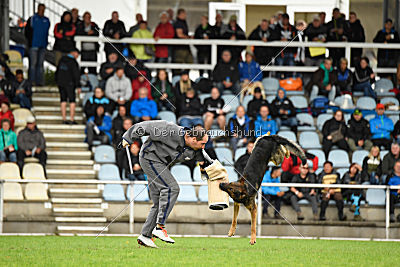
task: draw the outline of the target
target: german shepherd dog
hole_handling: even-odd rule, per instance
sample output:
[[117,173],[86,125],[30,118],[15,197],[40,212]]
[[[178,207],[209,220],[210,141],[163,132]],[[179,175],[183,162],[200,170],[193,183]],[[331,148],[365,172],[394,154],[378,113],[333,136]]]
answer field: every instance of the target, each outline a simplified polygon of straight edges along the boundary
[[268,163],[271,162],[278,166],[283,162],[285,156],[287,159],[292,153],[300,157],[304,165],[306,162],[306,156],[300,146],[293,142],[277,135],[270,136],[269,134],[259,137],[255,142],[253,150],[247,163],[243,174],[237,182],[225,183],[220,183],[220,189],[228,193],[228,194],[234,201],[234,211],[232,223],[228,234],[229,238],[235,234],[239,209],[241,203],[251,212],[251,235],[250,244],[253,245],[256,243],[256,226],[257,206],[255,200],[256,196],[268,167]]

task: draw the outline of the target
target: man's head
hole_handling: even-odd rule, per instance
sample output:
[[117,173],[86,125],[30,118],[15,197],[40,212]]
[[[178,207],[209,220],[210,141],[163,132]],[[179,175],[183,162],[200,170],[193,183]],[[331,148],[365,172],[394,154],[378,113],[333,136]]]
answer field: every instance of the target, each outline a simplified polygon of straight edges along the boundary
[[91,21],[91,13],[87,11],[83,14],[83,20],[85,24],[89,24]]
[[195,92],[193,88],[189,88],[186,92],[186,97],[190,99],[194,98],[195,94]]
[[36,122],[35,117],[31,116],[29,116],[26,120],[27,124],[26,125],[28,129],[32,131],[34,130],[36,126]]
[[222,56],[221,56],[223,61],[226,63],[229,63],[231,60],[231,52],[229,50],[225,50],[222,52]]
[[319,28],[321,24],[321,21],[320,16],[317,15],[313,17],[313,21],[312,23],[315,28]]
[[129,129],[133,124],[133,122],[131,118],[125,118],[123,121],[123,128],[125,131]]
[[254,146],[254,142],[255,141],[252,140],[248,141],[246,148],[247,149],[247,153],[250,154],[252,153]]
[[272,178],[276,178],[281,176],[281,168],[276,166],[273,166],[271,169],[271,176]]
[[352,12],[349,13],[349,22],[351,23],[355,23],[357,21],[357,17],[356,13],[352,11]]
[[147,98],[148,94],[148,89],[144,87],[140,87],[142,88],[139,88],[139,90],[138,94],[140,99]]
[[289,15],[287,13],[283,13],[285,14],[282,14],[282,24],[285,25],[285,26],[289,24]]
[[79,10],[77,8],[73,8],[71,11],[71,13],[73,21],[76,21],[78,19],[79,15]]
[[369,64],[369,59],[366,57],[362,57],[360,60],[360,67],[363,69],[367,68]]
[[325,23],[326,15],[326,13],[324,12],[320,12],[319,15],[320,19],[320,23],[322,24]]
[[169,17],[167,12],[163,11],[160,15],[160,21],[162,24],[166,24],[169,20]]
[[285,93],[283,89],[278,89],[278,95],[279,99],[284,99],[285,95]]
[[118,108],[118,113],[120,117],[125,117],[127,113],[126,106],[124,105],[119,105]]
[[100,99],[101,98],[104,96],[104,92],[102,88],[98,87],[96,87],[94,93],[94,95],[95,97]]
[[269,108],[266,106],[262,106],[261,105],[260,110],[259,112],[262,119],[265,120],[268,118],[269,114]]
[[74,48],[69,52],[70,56],[71,54],[76,60],[79,56],[80,51],[76,48]]
[[261,89],[260,87],[256,87],[253,92],[254,97],[257,99],[261,99],[262,97]]
[[17,82],[21,83],[23,80],[24,79],[23,72],[21,69],[17,69],[16,72],[16,78]]
[[391,153],[396,156],[398,156],[400,151],[400,147],[398,143],[394,142],[396,143],[392,143],[391,148]]
[[341,16],[341,14],[339,8],[334,8],[332,14],[333,18],[336,19],[340,18]]
[[119,19],[119,13],[117,11],[113,11],[112,14],[112,15],[111,19],[113,23],[117,23]]
[[1,120],[1,127],[4,131],[8,131],[10,128],[11,124],[9,119],[5,119]]
[[196,126],[191,129],[186,131],[185,134],[185,144],[195,150],[204,149],[205,145],[208,141],[208,136],[206,130],[201,126]]
[[201,25],[206,26],[208,23],[208,16],[206,15],[202,15],[201,18]]
[[219,13],[217,13],[215,19],[216,23],[219,24],[217,23],[222,23],[222,15]]
[[347,68],[348,64],[348,60],[345,58],[341,58],[340,61],[340,70],[345,71]]
[[336,121],[343,121],[344,119],[343,112],[340,110],[338,110],[334,113],[334,117]]
[[117,77],[121,79],[124,75],[124,68],[120,67],[117,68],[115,73]]
[[235,15],[231,15],[229,20],[229,24],[231,27],[235,27],[237,24],[237,16]]
[[245,115],[245,108],[242,106],[238,106],[236,110],[236,116],[239,118],[243,118]]
[[108,56],[108,61],[111,63],[115,63],[118,59],[118,57],[117,53],[113,52],[111,52]]
[[329,161],[326,161],[323,166],[323,169],[326,174],[328,174],[332,173],[333,169],[333,163]]
[[380,103],[379,102],[376,106],[376,112],[378,116],[382,116],[383,115],[385,111],[385,107],[384,104]]
[[174,16],[174,12],[172,8],[170,8],[166,10],[167,15],[168,13],[169,18],[167,19],[172,20]]
[[143,17],[141,13],[137,13],[136,16],[136,20],[138,23],[142,21],[143,21]]
[[302,177],[306,177],[309,172],[309,166],[307,162],[305,165],[301,165],[300,168],[300,176]]
[[400,176],[400,160],[397,160],[394,165],[394,172],[396,176]]
[[324,65],[327,70],[330,70],[332,66],[332,59],[330,58],[325,58],[324,61]]
[[262,19],[261,24],[260,22],[260,27],[262,31],[264,31],[268,30],[269,25],[269,21],[266,19]]
[[252,52],[248,51],[246,51],[245,58],[247,63],[253,62],[252,61],[254,58],[254,56]]
[[104,115],[104,106],[102,105],[98,105],[96,108],[96,112],[97,116],[101,117],[102,116]]
[[393,23],[392,19],[388,18],[385,22],[384,26],[386,31],[389,32],[392,28],[393,27]]
[[217,99],[220,97],[220,93],[217,87],[213,87],[211,90],[211,95],[212,99],[216,100]]
[[2,113],[7,113],[5,112],[9,111],[10,107],[10,104],[7,102],[2,102],[1,105],[1,109]]
[[157,76],[159,80],[164,81],[162,80],[167,80],[167,74],[166,70],[162,69],[161,68],[158,72],[158,75]]
[[358,109],[357,109],[353,112],[353,116],[356,121],[360,121],[362,117],[362,112]]
[[45,8],[46,8],[44,4],[42,4],[42,3],[38,5],[37,10],[37,14],[42,17],[43,17],[45,12]]
[[143,30],[147,29],[147,22],[143,20],[141,22],[140,20],[139,29]]
[[180,8],[179,10],[178,8],[177,14],[177,18],[181,20],[185,20],[186,18],[186,13],[185,9]]
[[188,71],[182,71],[180,76],[180,80],[184,82],[187,82],[189,79],[189,75]]

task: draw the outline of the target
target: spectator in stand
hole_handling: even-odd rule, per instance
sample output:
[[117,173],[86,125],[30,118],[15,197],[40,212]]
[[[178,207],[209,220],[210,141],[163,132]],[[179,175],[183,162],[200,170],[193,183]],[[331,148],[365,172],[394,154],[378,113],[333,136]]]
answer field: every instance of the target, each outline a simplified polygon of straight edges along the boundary
[[83,22],[79,17],[79,10],[76,8],[72,8],[71,11],[72,20],[71,21],[73,25],[77,28],[80,27]]
[[[298,40],[297,35],[297,31],[295,27],[289,23],[289,15],[285,12],[282,16],[282,20],[277,24],[276,31],[279,36],[279,40],[284,41],[292,41],[294,38],[297,42]],[[288,47],[282,52],[280,54],[276,59],[276,65],[281,66],[294,66],[295,64],[294,60],[297,49],[296,47]],[[280,73],[280,78],[286,78],[289,76],[283,73],[281,75]]]
[[[327,38],[327,30],[325,26],[321,22],[320,16],[317,15],[313,17],[313,22],[308,25],[304,32],[307,41],[312,42],[325,42]],[[305,57],[305,66],[319,66],[323,61],[325,57],[325,49],[321,50],[320,48],[316,49],[311,47],[307,47]]]
[[45,4],[39,4],[37,8],[37,13],[30,17],[26,23],[25,32],[25,36],[28,41],[29,53],[29,79],[32,83],[32,84],[40,86],[44,85],[44,68],[43,66],[46,49],[48,43],[48,39],[50,24],[50,20],[44,16],[45,10]]
[[110,116],[112,115],[115,107],[114,103],[109,99],[105,96],[104,92],[100,87],[96,87],[94,91],[94,95],[88,99],[86,103],[85,102],[84,111],[87,119],[95,115],[96,111],[98,105],[102,105],[104,108],[106,114]]
[[371,137],[370,126],[368,121],[362,117],[362,113],[359,109],[355,109],[351,118],[347,123],[348,127],[346,131],[345,139],[346,139],[349,149],[350,147],[351,153],[349,150],[350,158],[352,153],[358,150],[363,149],[369,151],[373,145],[370,139]]
[[[351,211],[355,212],[354,213],[354,220],[357,221],[362,221],[363,219],[360,214],[360,202],[363,197],[363,190],[357,189],[352,189],[348,188],[350,189],[344,189],[343,192],[343,196],[348,200],[346,201],[351,202],[350,212]],[[342,183],[345,184],[359,185],[363,183],[364,182],[362,178],[363,178],[361,173],[362,169],[360,165],[356,163],[352,163],[349,168],[349,171],[345,173],[343,177],[342,178]]]
[[223,18],[221,14],[219,13],[217,13],[215,19],[215,24],[212,28],[213,32],[213,35],[215,39],[222,39],[222,33],[226,31],[227,25],[223,23]]
[[18,69],[16,71],[16,79],[14,83],[12,85],[11,94],[12,102],[20,105],[21,108],[25,108],[30,109],[31,107],[32,86],[30,81],[25,79],[24,80],[23,71],[24,70]]
[[110,52],[107,57],[107,61],[101,64],[100,71],[100,76],[102,79],[103,86],[100,86],[104,89],[105,84],[108,79],[113,76],[117,68],[122,66],[122,62],[120,61],[116,52]]
[[291,100],[286,96],[286,92],[283,88],[279,88],[277,92],[276,98],[272,101],[271,106],[271,107],[274,111],[272,113],[276,115],[275,119],[278,127],[278,130],[282,125],[290,127],[291,131],[293,131],[297,136],[297,126],[296,111],[294,106]]
[[[136,58],[140,61],[145,62],[150,62],[154,55],[155,48],[153,44],[132,44],[131,43],[130,48],[133,52]],[[135,31],[131,37],[134,38],[152,39],[153,37],[152,33],[147,28],[147,22],[143,20],[142,20],[139,25],[139,29]]]
[[38,159],[40,164],[45,168],[47,157],[47,155],[45,151],[46,147],[46,142],[43,133],[37,128],[35,119],[33,116],[29,116],[26,120],[27,124],[25,128],[18,134],[17,141],[18,150],[17,151],[17,162],[21,171],[22,171],[24,163],[24,159],[27,157],[34,157]]
[[[247,114],[249,117],[249,118],[253,120],[256,119],[259,113],[260,107],[264,105],[266,106],[272,111],[270,104],[265,100],[265,96],[262,94],[266,94],[265,93],[264,89],[263,92],[260,87],[256,87],[253,92],[253,99],[248,103],[247,110]],[[272,114],[273,116],[275,115],[273,114]]]
[[139,89],[142,88],[147,88],[148,92],[148,98],[151,99],[152,99],[152,92],[150,83],[146,78],[147,73],[143,70],[140,70],[136,79],[132,81],[132,95],[131,100],[135,100],[139,98]]
[[[350,12],[349,14],[349,18],[346,35],[347,35],[347,40],[350,42],[361,42],[361,43],[365,42],[365,34],[364,29],[362,25],[355,12]],[[351,64],[352,66],[356,66],[360,60],[362,55],[363,49],[361,48],[352,48],[351,51]]]
[[18,150],[17,137],[16,133],[11,129],[11,123],[9,119],[5,118],[5,119],[0,120],[1,124],[0,133],[0,162],[10,161],[11,162],[17,162],[17,153],[16,151]]
[[220,90],[220,94],[223,94],[224,90],[229,90],[235,95],[240,92],[240,84],[239,82],[240,76],[238,67],[239,66],[232,61],[231,52],[228,50],[224,50],[222,53],[222,61],[218,62],[215,67],[212,74],[213,80],[216,84],[217,88]]
[[235,171],[239,174],[237,175],[242,175],[244,171],[244,169],[246,165],[254,147],[254,141],[253,139],[249,139],[249,140],[247,143],[246,150],[245,154],[239,157],[238,160],[235,161],[234,166]]
[[189,72],[187,71],[182,71],[180,75],[181,77],[177,84],[175,86],[175,90],[174,94],[176,98],[176,101],[177,103],[182,101],[185,97],[186,92],[190,89],[193,89],[195,83],[189,79]]
[[264,89],[261,80],[262,82],[262,72],[259,65],[254,59],[254,55],[249,51],[247,51],[245,57],[245,61],[239,63],[239,70],[241,86],[242,90],[241,91],[241,98],[243,101],[244,95],[248,94],[252,95],[255,88],[259,86],[262,90]]
[[171,24],[173,24],[175,20],[174,19],[174,10],[171,8],[167,9],[166,11],[168,15],[168,19]]
[[11,88],[11,83],[6,80],[5,78],[5,74],[1,67],[0,68],[0,103],[6,102],[9,103],[9,99],[8,98],[10,94]]
[[[173,26],[175,30],[175,38],[182,39],[190,39],[188,26],[186,21],[186,17],[187,15],[185,10],[181,8],[177,10],[177,16]],[[188,45],[178,45],[174,46],[174,58],[173,62],[176,63],[193,63],[193,57],[191,53],[190,48]],[[173,71],[173,75],[177,75],[178,71]]]
[[348,145],[345,139],[347,126],[346,125],[344,119],[343,111],[337,110],[334,114],[333,118],[328,120],[324,123],[322,131],[323,137],[322,145],[324,153],[326,158],[328,158],[329,153],[333,145],[337,145],[341,149],[348,151],[349,149]]
[[[347,216],[343,214],[344,203],[342,194],[340,188],[324,188],[321,190],[322,198],[320,209],[321,207],[320,214],[320,220],[325,222],[326,218],[325,215],[329,200],[334,198],[338,211],[338,216],[340,221],[343,221],[347,219]],[[323,166],[323,170],[318,176],[318,183],[323,184],[341,184],[340,176],[337,172],[333,170],[333,165],[331,161],[326,161]]]
[[[280,209],[282,198],[286,192],[281,191],[280,187],[262,187],[262,193],[266,200],[263,199],[263,218],[269,218],[268,211],[268,205],[272,205],[274,209],[274,219],[282,219],[280,213]],[[262,183],[280,183],[281,170],[280,167],[274,166],[266,172],[263,178]]]
[[320,19],[321,23],[321,25],[325,26],[325,27],[327,26],[326,19],[326,13],[324,12],[320,12],[318,15]]
[[129,32],[128,30],[127,36],[131,36],[140,28],[140,24],[143,20],[144,22],[143,15],[141,13],[137,13],[135,17],[137,23],[134,26],[130,27]]
[[[208,22],[208,16],[202,14],[201,19],[201,24],[196,28],[194,36],[195,39],[203,39],[207,40],[210,39],[214,39],[214,33],[211,26]],[[210,64],[211,62],[211,46],[200,45],[196,45],[197,53],[197,60],[199,64]],[[203,76],[204,71],[201,69],[199,70],[200,76]],[[210,75],[210,70],[207,71],[208,75],[209,77]]]
[[396,124],[394,125],[394,129],[392,133],[392,135],[395,141],[398,142],[400,141],[400,120],[397,120]]
[[[235,15],[231,15],[229,22],[224,32],[221,32],[221,37],[222,39],[235,40],[246,40],[245,32],[242,29],[237,23],[237,16]],[[223,47],[220,49],[225,50],[229,50],[231,53],[232,61],[234,64],[238,64],[241,58],[241,51],[246,48],[242,46],[230,46],[228,47]]]
[[392,142],[390,151],[384,156],[381,165],[381,174],[382,172],[381,179],[383,181],[385,181],[386,177],[392,173],[394,165],[396,161],[400,159],[400,147],[398,143],[393,143]]
[[[395,209],[395,205],[400,202],[400,189],[395,189],[390,191],[390,222],[395,222],[395,215],[394,213]],[[400,185],[400,161],[398,160],[397,160],[394,165],[393,170],[393,175],[389,176],[386,180],[385,184],[387,185],[396,186]],[[400,221],[400,214],[398,214],[397,217],[397,221]]]
[[158,72],[156,80],[154,84],[154,87],[158,90],[152,90],[152,97],[155,101],[157,104],[158,110],[161,111],[165,110],[174,111],[174,107],[175,99],[173,91],[174,90],[171,84],[168,79],[168,75],[166,71],[167,70],[160,69],[162,70],[158,70]]
[[369,154],[363,159],[362,166],[362,180],[366,182],[370,182],[370,184],[379,184],[380,182],[380,176],[382,172],[382,166],[381,164],[382,162],[380,154],[380,150],[378,146],[373,146],[370,150]]
[[273,120],[270,114],[269,108],[266,106],[261,106],[260,109],[260,115],[258,115],[256,120],[254,122],[254,133],[255,137],[259,137],[270,132],[271,136],[277,133],[278,129],[276,122]]
[[[308,200],[311,204],[314,221],[318,219],[318,205],[316,196],[317,194],[315,188],[307,188],[301,187],[297,188],[295,187],[291,187],[290,190],[293,193],[290,198],[291,204],[294,210],[296,211],[298,220],[304,220],[304,216],[298,203],[299,200],[304,199]],[[290,183],[300,183],[307,184],[307,183],[311,184],[316,183],[316,178],[315,174],[310,172],[313,167],[313,163],[310,161],[304,165],[300,165],[300,173],[294,176]]]
[[138,99],[137,99],[132,102],[130,114],[134,117],[134,121],[137,122],[146,121],[151,120],[156,118],[158,113],[157,109],[157,105],[155,101],[151,99],[148,98],[148,89],[143,87],[139,89],[138,95],[139,95]]
[[311,81],[307,85],[306,90],[310,92],[310,103],[319,95],[327,96],[330,101],[334,101],[336,94],[336,89],[335,85],[336,81],[336,74],[333,69],[332,64],[332,58],[325,58],[323,63],[321,63],[317,71],[313,75]]
[[[174,28],[168,19],[168,13],[163,11],[160,15],[160,22],[156,28],[154,33],[153,36],[156,41],[160,39],[169,39],[174,38],[175,34],[175,32]],[[163,63],[167,63],[168,62],[169,52],[168,45],[155,45],[155,62]]]
[[[282,169],[283,173],[282,174],[281,181],[285,183],[289,183],[293,178],[296,175],[300,174],[301,159],[297,156],[291,153],[289,158],[284,158],[282,165]],[[305,153],[306,157],[310,163],[309,166],[312,166],[310,170],[311,174],[318,170],[318,161],[319,161],[318,157],[313,154],[306,152]]]
[[[332,15],[332,19],[331,21],[327,23],[327,41],[330,42],[342,42],[347,40],[346,33],[346,22],[344,18],[342,16],[339,9],[334,7]],[[333,65],[338,67],[340,58],[344,57],[345,53],[344,48],[329,48],[329,52],[330,56],[333,60]]]
[[137,72],[144,71],[145,71],[147,80],[151,80],[151,72],[148,68],[144,66],[143,62],[137,60],[135,56],[134,55],[130,55],[129,57],[128,55],[128,63],[127,61],[124,65],[124,72],[127,77],[132,81],[136,79],[139,75],[139,73]]
[[116,147],[122,140],[122,136],[124,132],[130,128],[133,124],[133,119],[129,113],[127,113],[127,108],[123,105],[119,106],[118,107],[118,114],[112,121],[112,127],[111,132],[113,143]]
[[384,114],[385,110],[385,106],[383,104],[379,103],[376,107],[376,113],[377,113],[376,117],[370,120],[370,130],[372,135],[371,139],[372,139],[373,144],[380,147],[383,146],[388,150],[392,142],[391,133],[394,130],[393,121],[385,115]]
[[[399,33],[393,28],[393,22],[390,18],[385,21],[384,28],[378,31],[372,42],[379,43],[388,43],[386,44],[400,43]],[[392,67],[396,67],[397,59],[397,49],[384,49],[380,48],[378,51],[378,67],[387,68]]]
[[101,144],[110,144],[112,137],[111,135],[112,121],[111,117],[105,114],[103,105],[98,105],[96,109],[96,114],[88,119],[87,124],[86,130],[87,138],[87,142],[89,146],[89,150],[92,150],[93,141],[97,140],[101,142]]
[[345,58],[341,58],[339,67],[337,70],[337,78],[335,86],[336,86],[336,93],[342,95],[347,94],[351,94],[352,92],[353,78],[353,72],[347,67],[348,63],[347,59]]
[[54,29],[54,33],[55,41],[53,49],[55,53],[55,62],[57,67],[62,57],[74,49],[75,47],[74,37],[76,33],[76,28],[74,24],[72,24],[72,17],[71,12],[65,11],[62,16],[60,22],[55,25]]
[[125,153],[121,153],[121,157],[119,159],[117,164],[120,170],[121,177],[124,179],[127,179],[131,181],[144,181],[146,180],[142,169],[139,162],[139,155],[141,146],[139,141],[135,141],[129,146],[131,163],[132,163],[133,173],[130,172],[130,167],[128,162],[128,158],[125,150],[121,150]]
[[[263,19],[259,25],[252,31],[248,38],[250,40],[257,40],[265,42],[269,42],[271,41],[278,40],[277,32],[273,30],[269,26],[270,24],[268,20],[264,19]],[[271,58],[275,56],[274,53],[275,50],[271,47],[265,47],[259,46],[261,47],[255,47],[254,49],[255,61],[261,65],[267,65],[273,59]]]
[[4,119],[8,119],[10,122],[11,129],[14,131],[14,122],[15,122],[13,113],[12,112],[10,109],[10,105],[9,102],[3,102],[1,103],[0,116],[0,122]]
[[356,65],[354,75],[354,80],[353,91],[359,91],[364,92],[364,96],[368,96],[373,97],[377,101],[377,97],[371,85],[375,82],[375,75],[372,69],[369,65],[369,61],[367,57],[362,57],[359,63],[359,64]]
[[[68,55],[62,57],[59,62],[55,75],[57,84],[59,88],[60,96],[60,102],[62,119],[64,124],[77,124],[74,119],[75,115],[76,99],[76,89],[79,95],[81,91],[80,84],[80,71],[79,66],[76,60],[79,56],[79,52],[76,48],[71,50]],[[67,101],[69,102],[70,110],[70,119],[68,122],[66,119],[67,105]]]
[[226,121],[225,117],[225,113],[223,109],[225,103],[221,96],[217,87],[213,87],[211,90],[211,96],[205,99],[203,105],[204,109],[204,113],[203,117],[204,121],[204,127],[206,130],[210,130],[212,125],[214,121],[215,118],[219,127],[222,131],[225,127]]
[[[303,20],[297,20],[295,26],[297,31],[298,41],[301,42],[305,42],[304,30],[307,28],[307,23]],[[296,52],[295,61],[295,65],[300,66],[304,66],[305,62],[305,52],[306,48],[304,47],[298,47]]]
[[[97,29],[99,29],[98,25],[91,20],[91,15],[88,11],[83,14],[83,22],[79,23],[77,29],[77,35],[84,36],[94,36],[96,37],[100,35]],[[97,62],[97,53],[99,50],[99,42],[82,42],[81,61]],[[91,74],[97,75],[96,67],[88,67],[88,72]],[[81,73],[84,73],[84,67],[81,68]]]
[[111,78],[108,79],[105,87],[105,91],[106,97],[107,97],[115,102],[119,105],[126,105],[128,101],[130,101],[132,94],[132,88],[130,80],[125,76],[123,66],[118,66],[115,73]]
[[[119,15],[117,11],[113,11],[111,19],[106,21],[103,28],[103,32],[104,36],[114,39],[118,40],[123,38],[126,37],[126,29],[124,23],[120,20],[119,19]],[[112,45],[106,42],[104,48],[107,57],[112,52],[116,52],[115,48],[121,53],[122,53],[124,48],[124,44],[122,43],[112,43]],[[122,56],[118,53],[118,57],[122,60]]]
[[250,130],[251,126],[250,124],[251,122],[248,116],[246,115],[245,110],[243,106],[239,106],[236,110],[236,114],[231,118],[230,119],[228,123],[228,128],[230,139],[230,144],[232,148],[233,151],[235,152],[238,147],[242,147],[246,145],[249,141],[249,139],[251,135]]
[[200,99],[196,96],[195,92],[191,87],[186,91],[184,99],[176,104],[180,105],[179,108],[178,124],[185,127],[191,128],[198,124],[203,125],[202,115],[203,113],[203,108],[201,104]]

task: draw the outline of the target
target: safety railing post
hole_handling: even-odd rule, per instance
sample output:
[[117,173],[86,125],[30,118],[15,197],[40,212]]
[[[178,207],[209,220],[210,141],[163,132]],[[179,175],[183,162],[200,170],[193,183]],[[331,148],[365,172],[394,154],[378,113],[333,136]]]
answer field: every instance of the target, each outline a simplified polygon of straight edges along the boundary
[[133,234],[134,232],[134,185],[133,181],[130,185],[129,196],[129,200],[131,201],[130,205],[129,222],[129,230],[130,234]]
[[217,44],[215,43],[214,42],[211,46],[211,65],[214,66],[217,64]]
[[[77,40],[76,43],[76,47],[79,51],[83,51],[81,50],[81,46],[82,42],[79,40]],[[82,56],[78,57],[77,61],[80,66],[81,61],[81,57]]]
[[386,239],[389,239],[389,235],[390,219],[390,192],[389,185],[386,189],[386,208],[385,225],[385,233]]
[[4,202],[4,180],[0,180],[0,233],[3,233],[3,218]]
[[257,236],[261,236],[262,232],[261,230],[262,222],[262,213],[263,209],[262,204],[262,186],[261,186],[258,192],[257,205]]

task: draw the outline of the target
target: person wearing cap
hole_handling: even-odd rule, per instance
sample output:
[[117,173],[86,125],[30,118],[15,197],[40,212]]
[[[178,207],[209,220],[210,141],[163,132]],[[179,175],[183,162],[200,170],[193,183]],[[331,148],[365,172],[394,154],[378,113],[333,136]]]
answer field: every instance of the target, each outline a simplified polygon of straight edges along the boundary
[[0,162],[10,161],[11,162],[17,162],[17,156],[16,151],[18,150],[17,137],[16,133],[11,129],[11,123],[9,119],[5,118],[0,120]]
[[[327,37],[327,31],[326,27],[322,24],[319,16],[315,15],[313,18],[313,22],[308,25],[304,32],[306,40],[310,42],[325,42]],[[305,50],[305,65],[308,66],[319,66],[322,62],[324,60],[325,54],[325,50],[323,50],[323,52],[318,53],[314,53],[313,49],[312,47],[308,48],[308,46]]]
[[[265,91],[260,88],[261,87],[256,87],[253,92],[253,99],[248,103],[247,108],[247,115],[248,115],[250,119],[256,119],[256,118],[259,113],[260,107],[264,105],[267,106],[268,106],[269,110],[271,110],[271,107],[267,100],[265,100]],[[273,116],[276,114],[272,114]]]
[[248,94],[252,95],[255,88],[258,87],[264,90],[264,88],[261,81],[263,77],[261,69],[259,64],[254,60],[254,54],[250,51],[246,51],[245,61],[239,63],[239,70],[241,86],[242,88],[240,97],[242,102],[245,95]]
[[[316,199],[317,194],[315,188],[295,187],[291,187],[290,190],[293,193],[290,198],[291,204],[294,210],[296,211],[298,220],[305,220],[300,207],[298,203],[299,200],[304,199],[308,200],[311,204],[314,221],[318,219],[318,210],[317,197]],[[313,162],[308,159],[306,164],[300,166],[300,173],[292,177],[291,183],[296,183],[311,184],[316,183],[316,178],[315,174],[310,172],[310,169],[313,169]]]
[[[56,71],[55,75],[60,94],[61,110],[62,119],[64,124],[77,124],[74,119],[75,113],[76,89],[79,94],[81,90],[80,85],[80,69],[78,64],[76,60],[79,56],[79,49],[74,48],[65,56],[61,58]],[[67,102],[69,102],[70,110],[70,119],[71,120],[67,121],[66,116]]]
[[[379,30],[373,40],[374,43],[386,43],[391,44],[396,43],[400,43],[400,39],[399,34],[394,28],[392,19],[388,18],[385,22],[383,29]],[[378,59],[378,67],[396,67],[396,63],[397,56],[396,58],[397,49],[385,49],[379,48],[377,57]]]
[[359,64],[356,65],[354,73],[354,78],[353,91],[360,91],[365,93],[363,95],[373,97],[377,101],[377,97],[375,91],[373,90],[371,85],[375,82],[375,75],[372,69],[369,65],[369,59],[366,57],[362,57],[359,63]]
[[345,138],[350,149],[353,152],[357,150],[362,149],[369,151],[373,145],[372,141],[370,139],[371,137],[370,126],[368,121],[362,117],[362,112],[357,108],[353,113],[352,117],[347,123],[348,127],[345,136]]
[[[222,34],[222,39],[233,40],[246,40],[245,32],[242,29],[237,23],[237,16],[235,15],[231,15],[229,22],[227,26]],[[238,64],[240,59],[240,54],[242,50],[246,48],[247,47],[239,46],[224,46],[220,49],[224,50],[228,50],[231,52],[232,60],[233,64]]]
[[394,129],[393,121],[385,115],[384,116],[385,108],[384,104],[379,103],[376,107],[376,113],[377,113],[376,117],[370,120],[370,130],[372,135],[371,139],[374,145],[378,146],[379,147],[384,146],[386,150],[389,150],[392,142],[391,133]]
[[[104,25],[103,29],[103,33],[106,37],[114,39],[119,40],[127,36],[125,25],[123,21],[119,20],[119,14],[117,11],[113,11],[111,15],[111,19],[107,20]],[[122,61],[122,57],[121,54],[124,48],[125,47],[123,43],[113,43],[109,44],[108,42],[105,42],[104,48],[107,58],[110,53],[118,53],[116,54]]]
[[46,146],[46,141],[42,132],[37,128],[36,123],[35,117],[29,116],[26,120],[27,124],[25,128],[18,134],[17,141],[18,148],[17,153],[17,162],[19,166],[21,173],[24,165],[24,159],[27,157],[34,157],[38,159],[40,164],[45,168],[47,157],[47,153],[45,152]]
[[[137,59],[143,62],[147,62],[151,60],[153,58],[154,54],[155,48],[153,44],[131,44],[130,47]],[[143,20],[141,20],[139,25],[139,29],[135,31],[131,37],[134,38],[143,38],[152,39],[153,37],[152,33],[147,28],[147,22]]]
[[105,95],[119,105],[125,105],[131,99],[132,95],[132,88],[130,80],[125,76],[123,66],[118,66],[113,76],[108,79],[106,83],[105,90]]
[[[263,199],[263,217],[269,218],[268,211],[268,205],[272,205],[274,209],[274,219],[282,219],[280,212],[282,197],[284,196],[285,192],[280,189],[280,187],[268,187],[264,186],[266,187],[262,187],[262,193],[266,200]],[[266,172],[263,178],[262,183],[280,183],[281,170],[280,167],[274,166]]]

